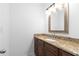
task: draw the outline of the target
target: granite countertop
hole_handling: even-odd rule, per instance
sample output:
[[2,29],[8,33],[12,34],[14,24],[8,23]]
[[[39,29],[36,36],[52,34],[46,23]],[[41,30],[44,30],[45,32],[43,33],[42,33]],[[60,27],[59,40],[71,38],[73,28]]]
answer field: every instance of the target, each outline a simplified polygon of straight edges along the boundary
[[[35,34],[34,37],[38,38],[37,38],[46,42],[52,45],[53,45],[65,51],[68,52],[76,56],[79,56],[79,40],[78,39],[63,39],[63,38],[60,39],[60,38],[55,38],[55,39],[52,39],[52,37],[50,37],[51,39],[50,40],[46,40],[49,39],[49,37],[50,35],[45,35],[45,34]],[[54,40],[53,42],[52,40]],[[52,39],[52,40],[51,40]]]

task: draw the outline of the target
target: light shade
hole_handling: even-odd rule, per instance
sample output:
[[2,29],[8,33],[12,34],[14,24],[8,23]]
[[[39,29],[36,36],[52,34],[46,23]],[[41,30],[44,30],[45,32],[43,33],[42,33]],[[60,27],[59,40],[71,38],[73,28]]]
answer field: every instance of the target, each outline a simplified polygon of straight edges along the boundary
[[46,10],[45,14],[47,15],[51,15],[51,12],[48,10]]
[[46,9],[46,14],[49,15],[51,15],[51,13],[56,13],[56,8],[54,7],[49,8],[47,11]]
[[63,3],[56,3],[55,6],[56,9],[61,10],[62,10],[63,6]]
[[56,13],[56,8],[54,6],[52,9],[51,7],[51,12],[54,13]]

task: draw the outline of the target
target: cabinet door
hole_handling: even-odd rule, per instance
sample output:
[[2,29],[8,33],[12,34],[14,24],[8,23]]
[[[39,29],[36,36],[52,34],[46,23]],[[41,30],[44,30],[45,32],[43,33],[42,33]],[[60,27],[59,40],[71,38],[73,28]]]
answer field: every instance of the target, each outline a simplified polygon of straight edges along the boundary
[[44,56],[44,45],[43,47],[44,42],[41,40],[37,38],[34,38],[34,50],[36,55],[39,56]]
[[58,48],[54,46],[47,43],[45,43],[45,55],[48,56],[58,56]]
[[75,56],[67,52],[60,49],[59,51],[59,55],[62,56]]
[[43,46],[44,42],[42,40],[38,40],[38,55],[40,56],[44,56],[44,44]]

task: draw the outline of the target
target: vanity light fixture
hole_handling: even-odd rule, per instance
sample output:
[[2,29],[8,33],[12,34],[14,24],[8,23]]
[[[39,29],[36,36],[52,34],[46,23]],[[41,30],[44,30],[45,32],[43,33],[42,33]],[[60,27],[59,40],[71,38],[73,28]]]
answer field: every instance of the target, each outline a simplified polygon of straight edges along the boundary
[[56,13],[56,10],[62,10],[64,3],[53,3],[53,4],[49,6],[46,10],[46,14],[49,15],[51,15],[51,13]]

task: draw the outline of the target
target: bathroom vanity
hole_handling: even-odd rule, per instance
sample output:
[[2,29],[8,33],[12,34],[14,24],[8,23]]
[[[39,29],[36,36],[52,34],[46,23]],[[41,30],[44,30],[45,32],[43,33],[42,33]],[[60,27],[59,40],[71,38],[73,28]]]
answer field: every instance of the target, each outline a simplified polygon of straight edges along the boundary
[[[71,39],[70,38],[64,39],[63,37],[57,36],[55,36],[57,37],[53,39],[52,36],[50,40],[49,37],[51,35],[39,34],[35,34],[34,37],[34,47],[35,55],[38,56],[78,56],[79,54],[79,40],[75,39],[77,40]],[[52,40],[51,41],[51,39],[52,39]]]
[[[49,34],[35,34],[34,37],[34,47],[35,55],[40,56],[79,56],[79,39],[70,37],[68,36],[69,37],[65,36],[61,36],[59,35],[61,34],[57,35],[54,34],[61,33],[64,35],[67,34],[69,35],[69,4],[67,3],[60,4],[58,3],[53,3],[53,4],[49,6],[46,10],[48,13],[47,14],[48,18],[47,16],[48,20],[48,32],[52,34],[51,35]],[[63,6],[62,7],[58,8],[57,9],[57,5]],[[59,9],[61,8],[61,10]]]

